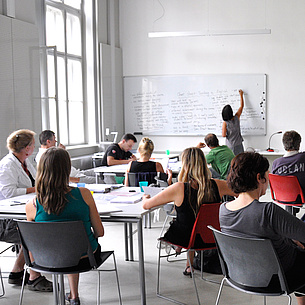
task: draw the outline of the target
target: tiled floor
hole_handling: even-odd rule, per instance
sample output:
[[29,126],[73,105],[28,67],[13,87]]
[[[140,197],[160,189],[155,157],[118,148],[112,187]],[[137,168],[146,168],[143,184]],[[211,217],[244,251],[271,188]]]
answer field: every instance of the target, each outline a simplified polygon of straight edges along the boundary
[[[118,265],[123,304],[126,305],[136,305],[141,304],[139,287],[138,268],[138,262],[127,262],[124,260],[123,235],[123,225],[117,224],[105,223],[105,236],[99,241],[103,249],[114,249]],[[152,229],[144,229],[144,246],[147,301],[147,305],[164,304],[171,304],[171,303],[156,296],[157,257],[158,251],[156,247],[158,237],[162,227],[164,216],[161,212],[160,217],[160,222],[154,223]],[[165,261],[162,264],[162,292],[169,296],[174,297],[187,304],[197,304],[193,284],[191,279],[184,276],[182,272],[184,269],[185,261],[180,261],[173,263],[169,263]],[[263,304],[263,298],[257,296],[244,294],[225,286],[220,303],[222,305],[230,305],[245,304],[250,305]],[[87,305],[96,304],[96,288],[97,274],[92,272],[81,275],[80,286],[80,296],[82,305]],[[118,304],[115,277],[113,273],[102,273],[101,277],[102,279],[101,294],[102,292],[101,304]],[[201,304],[208,305],[215,304],[217,293],[219,285],[203,281],[199,277],[198,272],[197,283],[200,292]],[[23,305],[53,304],[53,298],[51,293],[45,293],[31,292],[26,288]],[[13,287],[7,284],[7,279],[4,279],[6,292],[5,296],[0,299],[0,305],[7,305],[18,304],[20,287]],[[9,271],[14,261],[14,254],[9,252],[9,257],[0,257],[0,265],[3,271]],[[268,298],[268,305],[276,305],[287,304],[287,298],[281,297]],[[137,234],[134,235],[135,255],[135,259],[137,259]],[[207,277],[215,279],[221,280],[222,276],[206,274]],[[293,296],[293,304],[296,305],[296,301]],[[266,197],[268,201],[269,195],[268,193]],[[1,242],[0,247],[5,245]]]

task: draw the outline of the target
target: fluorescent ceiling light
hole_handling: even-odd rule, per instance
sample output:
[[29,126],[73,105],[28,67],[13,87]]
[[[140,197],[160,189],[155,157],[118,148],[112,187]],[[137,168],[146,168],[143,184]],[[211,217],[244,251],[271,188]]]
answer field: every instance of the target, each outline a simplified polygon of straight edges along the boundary
[[210,31],[212,30],[206,31],[192,31],[170,32],[149,32],[148,35],[149,38],[173,37],[177,37],[198,36],[212,36],[233,35],[248,35],[267,34],[271,34],[271,29],[250,29],[248,30],[226,30]]

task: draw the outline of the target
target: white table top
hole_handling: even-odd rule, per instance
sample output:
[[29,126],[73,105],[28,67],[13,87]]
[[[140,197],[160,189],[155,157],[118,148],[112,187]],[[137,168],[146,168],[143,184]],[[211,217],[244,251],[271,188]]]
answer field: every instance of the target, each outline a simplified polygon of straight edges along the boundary
[[[102,166],[94,168],[94,172],[97,173],[116,173],[123,174],[126,172],[128,165],[129,164],[119,164],[121,165],[106,166]],[[179,172],[181,168],[181,161],[178,161],[174,162],[169,162],[168,164],[168,168],[170,168],[175,174],[179,173]]]
[[[142,197],[139,187],[122,187],[122,188],[115,190],[105,194],[101,193],[94,193],[93,196],[95,200],[98,211],[101,216],[135,217],[138,218],[142,217],[145,214],[149,211],[143,209],[142,205],[142,201],[135,203],[124,203],[125,199],[133,196],[138,198]],[[0,200],[0,218],[2,213],[9,214],[25,214],[25,206],[26,202],[34,197],[36,193],[34,193],[24,195],[15,197],[8,199]],[[110,203],[110,200],[114,198],[118,198],[121,196],[122,198],[122,203]],[[89,189],[92,187],[93,189],[100,185],[89,184],[85,186]],[[102,185],[106,188],[112,185]],[[134,190],[136,192],[130,192],[130,190]]]
[[[179,153],[175,153],[169,154],[163,153],[153,152],[151,156],[151,160],[160,160],[164,158],[174,159],[175,158],[179,159]],[[99,152],[101,153],[96,153],[92,155],[92,158],[96,159],[100,159],[103,158],[104,154],[104,152]],[[140,156],[140,154],[139,153],[135,153],[135,155],[138,159]]]

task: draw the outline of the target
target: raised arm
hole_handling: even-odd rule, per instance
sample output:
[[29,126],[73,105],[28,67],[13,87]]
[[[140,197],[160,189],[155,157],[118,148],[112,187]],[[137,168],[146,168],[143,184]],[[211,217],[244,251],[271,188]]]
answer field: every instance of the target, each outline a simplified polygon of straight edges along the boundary
[[222,137],[226,137],[227,131],[227,125],[225,121],[224,120],[222,127]]
[[241,89],[239,90],[240,98],[240,106],[237,112],[236,111],[236,115],[239,119],[241,115],[244,107],[243,91]]
[[228,195],[232,196],[237,197],[239,196],[233,192],[228,186],[226,181],[224,180],[214,179],[217,185],[220,197],[221,199],[224,195]]

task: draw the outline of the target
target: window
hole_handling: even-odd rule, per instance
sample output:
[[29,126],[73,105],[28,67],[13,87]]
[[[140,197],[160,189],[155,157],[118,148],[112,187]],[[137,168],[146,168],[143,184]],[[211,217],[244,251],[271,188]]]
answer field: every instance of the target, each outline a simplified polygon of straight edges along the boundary
[[85,56],[84,51],[83,18],[83,7],[82,0],[46,0],[45,13],[45,23],[46,57],[46,91],[48,98],[44,100],[43,109],[43,117],[47,118],[47,122],[43,122],[43,129],[52,129],[63,144],[68,145],[85,144],[85,105],[84,90],[85,84],[84,74],[84,60]]

